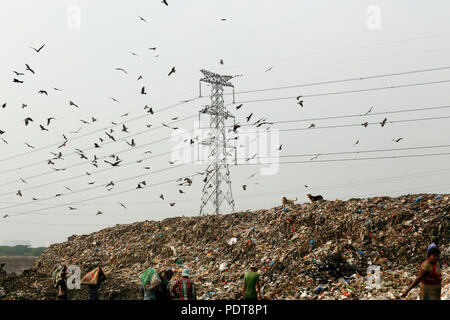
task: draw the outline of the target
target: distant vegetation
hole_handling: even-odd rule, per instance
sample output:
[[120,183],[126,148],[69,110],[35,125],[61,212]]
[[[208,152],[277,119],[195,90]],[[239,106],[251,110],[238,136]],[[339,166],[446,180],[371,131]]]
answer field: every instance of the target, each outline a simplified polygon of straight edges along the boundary
[[37,257],[41,255],[42,253],[46,248],[44,247],[33,248],[29,246],[19,245],[15,245],[17,246],[0,246],[0,256],[33,256]]

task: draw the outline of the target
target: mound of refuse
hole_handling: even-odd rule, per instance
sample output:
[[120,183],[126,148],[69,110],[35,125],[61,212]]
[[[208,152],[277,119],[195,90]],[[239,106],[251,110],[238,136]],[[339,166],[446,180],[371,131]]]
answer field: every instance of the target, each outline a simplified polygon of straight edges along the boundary
[[[189,268],[196,285],[199,299],[239,299],[243,282],[243,275],[251,265],[259,269],[263,294],[268,299],[395,299],[414,278],[420,264],[426,257],[427,246],[435,241],[441,249],[441,261],[443,272],[442,299],[448,298],[450,292],[447,259],[450,252],[449,229],[450,195],[422,194],[392,198],[388,197],[327,201],[299,204],[287,208],[277,207],[266,210],[238,212],[232,214],[169,218],[161,221],[147,221],[107,228],[89,235],[71,236],[66,242],[52,245],[41,255],[34,268],[21,275],[0,275],[0,298],[7,299],[55,299],[56,291],[51,284],[51,274],[57,264],[77,265],[81,270],[82,276],[100,263],[107,277],[101,289],[101,299],[139,299],[140,276],[148,266],[160,270],[173,267],[176,280],[183,268]],[[70,290],[69,299],[87,299],[87,290],[83,285],[81,290]],[[409,295],[412,300],[417,298],[418,290],[414,288]]]

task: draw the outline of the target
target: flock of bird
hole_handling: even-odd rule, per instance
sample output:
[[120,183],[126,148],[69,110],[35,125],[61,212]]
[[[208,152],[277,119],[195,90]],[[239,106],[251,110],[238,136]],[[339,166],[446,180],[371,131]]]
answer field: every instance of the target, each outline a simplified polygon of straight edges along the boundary
[[[111,128],[109,131],[104,132],[104,136],[98,137],[98,141],[92,142],[94,149],[98,149],[109,140],[116,143],[122,139],[130,148],[134,148],[138,145],[133,137],[130,142],[125,138],[120,139],[114,134],[115,130]],[[64,161],[63,154],[57,149],[66,148],[70,140],[63,134],[64,142],[56,147],[56,152],[49,152],[54,156],[45,161],[55,171],[65,171],[65,168],[57,168],[56,164]],[[24,83],[23,77],[28,73],[36,77],[38,74],[33,67],[26,63],[23,72],[13,70],[14,76],[12,82],[15,84],[20,85]],[[245,126],[249,125],[259,128],[265,124],[267,131],[274,122],[269,122],[263,117],[252,123],[249,122],[254,116],[253,112],[246,116]],[[99,158],[94,154],[92,159],[81,149],[75,148],[75,153],[83,160],[88,160],[93,167],[99,168]],[[113,154],[104,158],[103,163],[110,165],[112,167],[119,167],[124,160]],[[49,131],[53,121],[58,120],[54,117],[47,117],[45,123],[38,124],[41,131]],[[192,179],[185,177],[180,177],[177,181],[179,187],[190,187],[193,183]],[[212,171],[207,170],[198,174],[207,174],[203,180],[205,184],[205,188],[211,188],[212,184],[206,185],[208,178]],[[30,47],[37,54],[44,54],[46,45],[45,43],[38,48]],[[296,102],[302,109],[305,105],[303,95],[296,96]],[[23,120],[26,127],[31,127],[35,120],[28,116]],[[82,119],[79,121],[84,125],[89,125],[97,121],[96,117],[91,117],[90,121]],[[229,133],[237,134],[239,129],[242,125],[239,123],[235,123]],[[8,144],[6,131],[0,129],[0,137],[3,142]],[[144,180],[137,183],[136,189],[141,189],[147,187],[147,182]],[[113,180],[105,185],[106,190],[111,191],[116,185]],[[129,74],[125,67],[116,67],[115,70],[128,76]],[[154,115],[153,108],[145,104],[144,111],[148,114]],[[79,109],[81,107],[75,102],[70,99],[67,103],[71,107]],[[142,85],[139,91],[140,95],[147,95],[148,93],[146,86]],[[176,67],[174,65],[169,71],[167,76],[171,77],[177,72]],[[124,133],[129,133],[129,128],[124,123],[119,130]],[[36,94],[49,96],[49,90],[41,89]],[[160,123],[164,126],[172,130],[180,129],[177,127],[173,127],[165,123]],[[36,149],[36,147],[25,141],[26,146],[31,149]],[[245,159],[246,162],[255,159],[257,153],[252,156]],[[25,196],[20,189],[15,193],[19,197]],[[387,118],[380,122],[381,128],[385,126],[387,122]],[[111,96],[109,98],[116,103],[120,103],[119,99]],[[193,145],[198,138],[190,139],[188,145]],[[82,128],[81,127],[75,131],[70,131],[71,134],[78,134]],[[128,208],[123,202],[117,203],[124,209]],[[247,180],[256,177],[257,171],[247,178]],[[144,23],[148,21],[141,16],[137,18]],[[61,92],[64,90],[53,87],[54,92]],[[8,107],[5,101],[1,106],[2,110]],[[70,206],[67,208],[71,211],[77,210],[76,207]],[[243,107],[243,103],[235,107],[238,111]],[[245,192],[249,185],[245,184],[241,186]],[[29,108],[27,104],[23,103],[21,107],[23,109]],[[393,139],[392,141],[399,143],[403,138]],[[274,67],[274,65],[264,71],[269,73]],[[143,75],[138,75],[137,81],[143,80]],[[315,124],[311,123],[308,128],[312,129],[315,128]],[[184,190],[178,188],[179,194],[185,194]],[[168,7],[168,2],[164,0],[160,2]],[[159,198],[165,201],[164,194],[160,194]],[[150,47],[149,50],[156,51],[158,47]],[[98,210],[96,215],[104,214],[102,210]],[[224,60],[220,59],[219,64],[224,66]],[[175,206],[175,202],[168,202],[171,207]],[[362,117],[367,115],[372,111],[372,107]],[[54,196],[59,197],[64,195],[64,193],[59,193]],[[368,127],[369,123],[365,122],[361,126]],[[239,140],[238,135],[229,139]],[[130,113],[125,113],[120,117],[127,117]],[[279,145],[277,151],[282,151],[282,145]],[[66,190],[73,192],[71,188],[64,186]],[[23,183],[27,184],[26,179],[20,178]],[[146,128],[150,128],[153,124],[146,124]],[[153,152],[145,150],[144,154],[149,154]],[[318,158],[318,155],[310,159],[312,161]],[[175,121],[179,117],[172,117],[171,120]],[[146,166],[142,169],[149,170],[150,166]],[[133,56],[140,56],[135,53],[130,51]],[[35,201],[39,200],[37,197],[31,197]],[[206,108],[200,111],[206,114]],[[97,182],[94,181],[87,184],[92,185]],[[352,146],[359,145],[359,140]],[[143,159],[137,161],[137,163],[142,163]],[[169,161],[169,164],[174,164],[174,161]],[[86,175],[92,175],[87,170]],[[220,21],[227,21],[223,17]],[[114,126],[117,123],[111,122]],[[10,216],[6,214],[4,218]],[[256,181],[255,185],[260,184]]]

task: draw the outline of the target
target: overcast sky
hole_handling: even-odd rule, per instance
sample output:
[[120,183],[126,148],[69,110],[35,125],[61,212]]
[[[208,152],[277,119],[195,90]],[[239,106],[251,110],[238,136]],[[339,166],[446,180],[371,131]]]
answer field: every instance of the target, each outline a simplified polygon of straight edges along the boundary
[[[225,104],[238,123],[245,124],[247,115],[253,113],[250,124],[262,118],[269,122],[364,114],[373,108],[367,116],[261,125],[263,131],[269,126],[273,144],[263,156],[294,163],[282,164],[270,175],[261,175],[261,165],[231,166],[232,189],[237,211],[277,207],[282,196],[307,202],[306,193],[319,194],[330,200],[381,195],[395,196],[410,193],[450,193],[449,147],[450,119],[450,108],[391,113],[396,111],[447,106],[450,78],[450,38],[449,2],[444,0],[426,1],[376,1],[354,0],[339,1],[199,0],[168,0],[168,8],[158,0],[113,1],[3,0],[0,4],[0,106],[0,130],[4,131],[0,145],[0,244],[13,240],[28,240],[34,246],[63,241],[70,235],[88,233],[117,224],[199,213],[203,175],[194,177],[192,187],[181,187],[185,194],[180,194],[175,179],[204,171],[207,164],[170,165],[171,151],[179,147],[181,141],[168,139],[142,146],[194,128],[197,113],[209,102],[209,87],[202,85],[203,98],[181,103],[199,96],[200,68],[227,75],[243,75],[231,80],[236,89],[235,102],[244,104],[238,111],[233,104],[230,88],[225,88]],[[430,69],[439,70],[250,93],[238,93],[243,91],[290,86]],[[95,155],[99,158],[116,153],[124,162],[116,169],[99,159],[97,169],[90,162]],[[141,116],[126,124],[129,133],[121,132],[122,126],[114,127],[115,144],[100,129]],[[324,155],[330,153],[385,150],[394,148],[415,148],[410,150]],[[150,187],[114,196],[107,195],[135,188],[143,179]],[[415,155],[407,158],[335,161],[329,160],[385,157]],[[170,124],[180,129],[159,128],[176,117],[190,119]],[[61,151],[66,156],[50,165],[46,161]],[[72,154],[76,148],[84,150],[89,161]],[[106,142],[100,149],[92,149],[101,136]],[[110,192],[103,185],[111,181],[116,183]],[[303,95],[304,107],[299,106],[295,97]],[[132,148],[122,139],[135,140],[136,147]],[[153,116],[143,109],[146,105],[154,109]],[[34,120],[27,127],[23,122],[28,116]],[[69,139],[65,147],[57,148],[64,142],[63,134]],[[47,127],[46,119],[50,117],[57,118]],[[45,44],[39,54],[29,47],[39,48]],[[152,159],[135,162],[153,155],[160,155]],[[25,70],[26,62],[36,73]],[[147,95],[140,94],[142,86],[146,87]],[[276,149],[281,143],[283,148],[278,155]],[[432,84],[397,87],[441,81]],[[45,89],[49,96],[37,94]],[[378,123],[388,119],[384,128]],[[176,74],[167,75],[176,66]],[[12,71],[25,73],[18,77]],[[13,83],[15,77],[24,83]],[[209,119],[202,115],[205,126]],[[50,131],[41,131],[40,124]],[[79,108],[68,104],[72,100]],[[316,127],[306,130],[313,122]]]

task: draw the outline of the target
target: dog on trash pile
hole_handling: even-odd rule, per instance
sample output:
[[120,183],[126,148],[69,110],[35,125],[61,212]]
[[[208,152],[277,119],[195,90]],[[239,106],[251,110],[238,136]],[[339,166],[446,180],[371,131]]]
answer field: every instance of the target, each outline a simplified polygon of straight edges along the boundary
[[297,198],[294,200],[287,199],[286,197],[282,197],[282,205],[284,209],[287,206],[285,205],[294,206],[294,202],[298,200]]
[[307,194],[307,196],[310,200],[311,202],[322,201],[324,200],[322,196],[321,195],[313,196],[311,194]]

